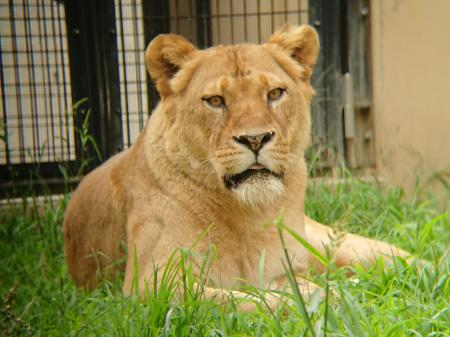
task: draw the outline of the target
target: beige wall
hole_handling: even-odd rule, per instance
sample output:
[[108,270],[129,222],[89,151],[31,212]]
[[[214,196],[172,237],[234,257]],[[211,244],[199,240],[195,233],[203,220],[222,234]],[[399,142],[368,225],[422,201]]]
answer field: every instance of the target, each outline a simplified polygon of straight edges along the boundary
[[427,177],[436,172],[443,171],[450,173],[450,0],[435,0],[431,1],[421,0],[372,0],[372,27],[374,94],[377,164],[378,174],[389,182],[410,187],[418,174]]

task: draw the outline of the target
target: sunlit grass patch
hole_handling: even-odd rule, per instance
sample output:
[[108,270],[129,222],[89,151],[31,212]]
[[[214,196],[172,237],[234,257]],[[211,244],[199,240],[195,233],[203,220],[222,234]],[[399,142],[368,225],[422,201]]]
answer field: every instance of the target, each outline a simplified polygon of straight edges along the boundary
[[[337,269],[330,263],[328,273],[309,277],[328,291],[328,298],[317,297],[305,302],[306,316],[295,293],[282,294],[282,303],[276,310],[270,310],[261,302],[255,311],[240,313],[237,309],[241,300],[231,298],[224,306],[203,298],[198,278],[194,278],[190,264],[191,251],[179,250],[173,267],[176,272],[158,287],[150,287],[147,295],[140,299],[136,294],[126,298],[122,294],[121,279],[105,283],[93,291],[77,289],[69,277],[63,254],[62,223],[67,197],[58,202],[49,201],[38,209],[30,202],[25,208],[17,206],[2,210],[0,217],[0,324],[3,335],[79,336],[342,336],[450,336],[450,261],[449,256],[450,228],[449,209],[441,208],[433,199],[405,196],[400,188],[385,190],[376,184],[346,177],[339,184],[311,183],[306,200],[306,211],[311,217],[340,229],[383,240],[401,247],[428,261],[426,266],[408,266],[403,259],[396,259],[394,264],[387,266],[380,262],[368,270],[352,268],[353,276],[348,277],[348,270]],[[264,290],[247,288],[248,293],[262,297]]]

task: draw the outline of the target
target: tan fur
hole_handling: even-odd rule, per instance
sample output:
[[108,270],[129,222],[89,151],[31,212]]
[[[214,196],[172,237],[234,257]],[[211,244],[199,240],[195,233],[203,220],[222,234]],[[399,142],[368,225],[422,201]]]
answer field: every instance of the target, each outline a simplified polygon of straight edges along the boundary
[[[283,252],[276,228],[264,226],[282,214],[286,223],[324,254],[332,230],[304,216],[304,199],[307,177],[304,153],[310,138],[310,102],[314,92],[309,82],[319,49],[317,33],[309,26],[283,28],[262,45],[243,44],[198,50],[183,38],[175,35],[163,35],[153,39],[146,52],[147,67],[161,94],[161,100],[135,144],[128,150],[112,158],[85,177],[73,195],[66,214],[64,226],[66,256],[70,272],[79,286],[96,286],[98,271],[104,274],[113,259],[126,258],[124,292],[129,294],[133,280],[133,255],[137,253],[140,288],[153,277],[154,265],[164,265],[173,251],[180,247],[189,247],[209,228],[208,235],[195,246],[202,253],[212,244],[218,250],[209,275],[210,293],[220,289],[239,289],[243,280],[254,285],[258,284],[258,262],[264,250],[266,284],[277,282],[281,287],[284,282]],[[383,243],[346,233],[335,253],[337,264],[371,263],[377,256],[406,255],[403,251]],[[232,137],[273,133],[272,137],[259,152],[257,162],[278,175],[252,179],[233,190],[225,186],[224,177],[243,172],[255,163],[255,154]],[[311,265],[322,268],[299,243],[286,235],[286,245],[296,272],[302,276]],[[287,91],[278,101],[268,102],[267,93],[278,86]],[[215,95],[224,97],[225,107],[213,108],[203,99]],[[129,250],[127,258],[121,246],[122,240]]]

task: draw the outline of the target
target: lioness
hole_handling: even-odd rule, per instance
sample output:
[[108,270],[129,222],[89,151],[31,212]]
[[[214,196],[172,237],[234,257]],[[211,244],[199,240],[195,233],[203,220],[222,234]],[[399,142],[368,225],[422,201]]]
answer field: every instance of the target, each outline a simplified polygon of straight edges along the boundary
[[[282,288],[286,282],[283,264],[283,249],[276,227],[262,226],[283,214],[283,221],[323,255],[330,242],[331,229],[308,218],[304,213],[304,199],[307,177],[304,153],[310,138],[310,101],[314,94],[310,79],[319,51],[318,35],[313,28],[305,25],[297,27],[287,26],[276,32],[262,45],[242,44],[198,50],[180,35],[159,35],[149,44],[145,55],[147,68],[161,96],[161,100],[135,144],[129,149],[113,157],[85,177],[73,195],[67,209],[64,224],[65,252],[70,272],[79,286],[96,286],[97,272],[124,255],[121,242],[126,242],[128,249],[123,289],[126,294],[132,290],[134,257],[137,256],[139,287],[143,288],[153,276],[155,265],[164,265],[173,251],[180,247],[190,247],[207,229],[209,234],[196,245],[198,251],[206,251],[211,243],[217,248],[217,255],[210,268],[208,293],[214,294],[216,289],[239,289],[242,280],[258,286],[258,261],[265,250],[265,281]],[[333,253],[337,265],[368,264],[380,256],[407,256],[406,252],[385,243],[346,233]],[[300,276],[311,266],[321,270],[320,264],[302,245],[286,234],[285,243],[295,271]],[[298,279],[303,288],[307,283]]]

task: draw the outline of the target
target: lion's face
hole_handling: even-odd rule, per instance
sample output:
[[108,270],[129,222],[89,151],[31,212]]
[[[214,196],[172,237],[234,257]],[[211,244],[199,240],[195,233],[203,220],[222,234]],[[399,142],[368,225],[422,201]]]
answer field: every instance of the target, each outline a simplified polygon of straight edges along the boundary
[[209,159],[217,176],[224,187],[234,193],[239,200],[245,203],[263,203],[277,198],[283,194],[284,188],[283,179],[289,167],[302,153],[309,134],[309,116],[307,101],[301,89],[301,84],[294,81],[273,58],[268,50],[260,46],[242,45],[241,46],[219,47],[201,53],[197,56],[203,59],[186,88],[186,104],[197,117],[192,118],[192,123],[197,124],[196,129],[203,132]]
[[[175,110],[171,114],[173,130],[177,130],[177,148],[183,147],[200,167],[210,171],[219,185],[231,192],[241,203],[253,205],[274,201],[284,194],[286,176],[293,174],[303,160],[303,153],[308,142],[310,129],[309,104],[313,91],[309,84],[310,73],[313,62],[301,64],[298,56],[292,56],[299,48],[308,49],[305,45],[305,33],[316,43],[315,53],[317,54],[317,38],[314,31],[308,27],[303,26],[294,31],[288,28],[276,34],[264,45],[249,45],[221,46],[201,51],[196,50],[183,39],[176,43],[184,52],[180,63],[176,63],[169,57],[158,66],[166,69],[163,74],[168,77],[166,82],[157,83],[163,99]],[[297,48],[283,46],[280,41],[284,35],[288,36],[297,34]],[[152,70],[152,43],[147,51],[147,63],[153,78],[158,80],[162,74],[155,74]],[[165,45],[171,57],[175,48],[172,43],[169,48]]]

